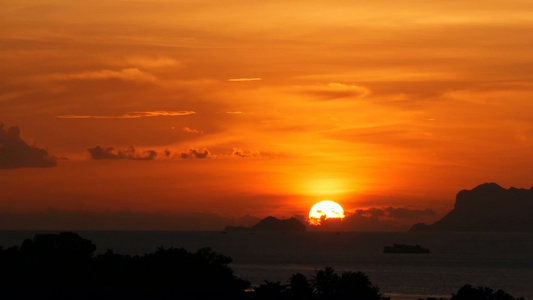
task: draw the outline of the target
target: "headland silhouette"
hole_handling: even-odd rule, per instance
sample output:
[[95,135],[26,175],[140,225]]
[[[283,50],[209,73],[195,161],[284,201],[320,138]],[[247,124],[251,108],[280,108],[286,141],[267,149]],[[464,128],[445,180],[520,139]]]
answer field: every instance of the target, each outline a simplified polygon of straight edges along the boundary
[[506,231],[527,232],[533,232],[533,218],[530,216],[533,209],[533,188],[529,189],[520,189],[514,188],[506,189],[495,183],[486,183],[478,186],[471,190],[461,190],[457,195],[454,209],[445,216],[433,224],[429,225],[423,223],[415,224],[409,231],[483,231],[502,232]]

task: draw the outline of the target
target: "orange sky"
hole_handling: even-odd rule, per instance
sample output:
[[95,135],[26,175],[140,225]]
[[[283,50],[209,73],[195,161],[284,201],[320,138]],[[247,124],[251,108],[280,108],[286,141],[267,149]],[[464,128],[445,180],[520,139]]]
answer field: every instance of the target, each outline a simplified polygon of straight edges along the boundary
[[[240,0],[218,1],[191,0],[165,1],[42,1],[0,0],[0,121],[4,123],[0,147],[11,147],[0,156],[0,212],[22,213],[57,209],[63,211],[123,211],[184,214],[205,213],[234,218],[249,214],[256,217],[305,215],[314,202],[327,199],[340,202],[347,212],[391,207],[421,212],[429,209],[436,213],[394,220],[400,231],[419,221],[434,221],[452,209],[456,192],[486,182],[528,188],[532,185],[533,107],[533,4],[529,1],[258,1]],[[19,150],[31,156],[30,147],[45,149],[57,165],[41,168],[38,162],[16,164],[6,153]],[[15,133],[7,134],[10,127],[18,127],[26,147],[11,141],[20,140]]]

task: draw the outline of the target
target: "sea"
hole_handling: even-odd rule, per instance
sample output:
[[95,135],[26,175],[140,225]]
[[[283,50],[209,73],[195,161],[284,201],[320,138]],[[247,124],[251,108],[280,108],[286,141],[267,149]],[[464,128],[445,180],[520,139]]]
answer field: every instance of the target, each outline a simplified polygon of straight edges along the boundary
[[[392,232],[256,232],[182,231],[76,231],[84,238],[90,239],[96,245],[98,254],[110,249],[117,253],[135,255],[153,252],[159,247],[178,247],[193,251],[207,246],[221,254],[232,257],[233,261],[230,265],[236,276],[248,280],[255,287],[266,280],[286,283],[292,274],[299,272],[311,279],[317,270],[332,267],[339,273],[346,271],[360,271],[366,274],[385,296],[389,296],[393,300],[409,300],[430,297],[449,297],[465,284],[501,289],[516,297],[533,298],[533,233],[522,233]],[[7,247],[21,244],[23,240],[43,231],[0,231],[0,246]],[[382,249],[395,243],[418,244],[431,250],[430,254],[402,254],[384,253]]]

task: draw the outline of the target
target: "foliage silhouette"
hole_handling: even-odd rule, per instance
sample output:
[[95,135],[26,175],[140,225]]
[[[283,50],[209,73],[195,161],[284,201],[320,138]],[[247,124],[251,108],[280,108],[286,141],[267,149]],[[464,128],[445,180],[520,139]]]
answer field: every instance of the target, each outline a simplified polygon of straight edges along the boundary
[[335,273],[334,269],[330,267],[327,267],[323,270],[315,270],[315,276],[313,279],[313,285],[318,296],[322,298],[331,298],[337,293],[340,277]]
[[479,287],[475,288],[467,283],[459,289],[457,293],[452,296],[451,300],[465,300],[469,299],[476,300],[525,300],[522,298],[516,298],[500,289],[495,292],[490,288],[486,287]]
[[307,299],[311,299],[315,298],[314,292],[313,288],[311,284],[304,275],[300,273],[296,273],[291,276],[288,286],[287,293],[290,299],[301,300]]
[[327,267],[323,270],[315,270],[315,275],[310,281],[302,273],[297,273],[291,276],[288,284],[284,285],[279,282],[272,282],[266,281],[254,289],[253,296],[254,299],[295,299],[299,300],[310,299],[373,299],[380,300],[389,299],[384,297],[379,293],[379,289],[372,284],[366,275],[360,272],[344,272],[339,276],[333,268]]
[[342,298],[359,299],[374,299],[378,300],[382,298],[378,288],[372,285],[369,279],[366,275],[361,272],[344,272],[341,276],[339,283],[338,289],[338,293]]
[[275,282],[267,281],[266,279],[264,283],[255,288],[252,295],[254,299],[284,299],[288,298],[286,290],[286,285],[282,285],[279,281]]
[[[495,292],[489,287],[478,287],[476,288],[468,284],[466,284],[458,290],[457,294],[453,294],[450,300],[525,300],[521,297],[517,298],[500,289]],[[425,298],[425,300],[448,300],[443,298]]]
[[232,259],[216,253],[208,248],[201,249],[194,253],[189,252],[184,249],[171,248],[167,249],[160,248],[153,253],[137,256],[121,255],[108,251],[102,255],[94,256],[95,246],[91,241],[82,238],[74,233],[61,233],[59,234],[36,235],[34,239],[26,239],[20,247],[0,248],[0,266],[2,270],[0,277],[0,298],[67,298],[71,299],[90,298],[205,298],[227,298],[238,299],[247,297],[245,290],[249,287],[249,283],[234,276],[232,271],[228,266]]
[[[284,299],[307,300],[336,299],[358,299],[385,300],[377,287],[373,286],[368,277],[360,272],[344,272],[339,275],[330,267],[316,271],[310,280],[300,273],[293,274],[286,284],[267,281],[248,292],[250,285],[247,281],[237,278],[229,266],[231,258],[217,253],[209,248],[203,248],[194,253],[180,248],[159,248],[153,253],[135,256],[117,254],[110,250],[100,255],[94,256],[96,246],[89,240],[85,239],[74,233],[65,232],[58,234],[42,234],[24,241],[20,247],[0,248],[0,299],[41,299],[45,298],[66,299],[115,299],[128,298],[173,299]],[[474,287],[465,284],[449,300],[525,300],[521,298],[515,298],[502,290],[495,291],[486,287]],[[425,300],[447,300],[445,299],[427,298]]]

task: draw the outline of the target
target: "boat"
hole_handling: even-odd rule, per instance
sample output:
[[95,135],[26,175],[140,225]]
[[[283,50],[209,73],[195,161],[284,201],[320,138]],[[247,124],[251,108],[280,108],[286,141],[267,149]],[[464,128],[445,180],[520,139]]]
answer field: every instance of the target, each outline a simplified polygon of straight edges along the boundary
[[417,244],[416,245],[396,244],[396,243],[392,245],[394,246],[385,246],[384,249],[384,253],[430,253],[430,250],[421,246]]

